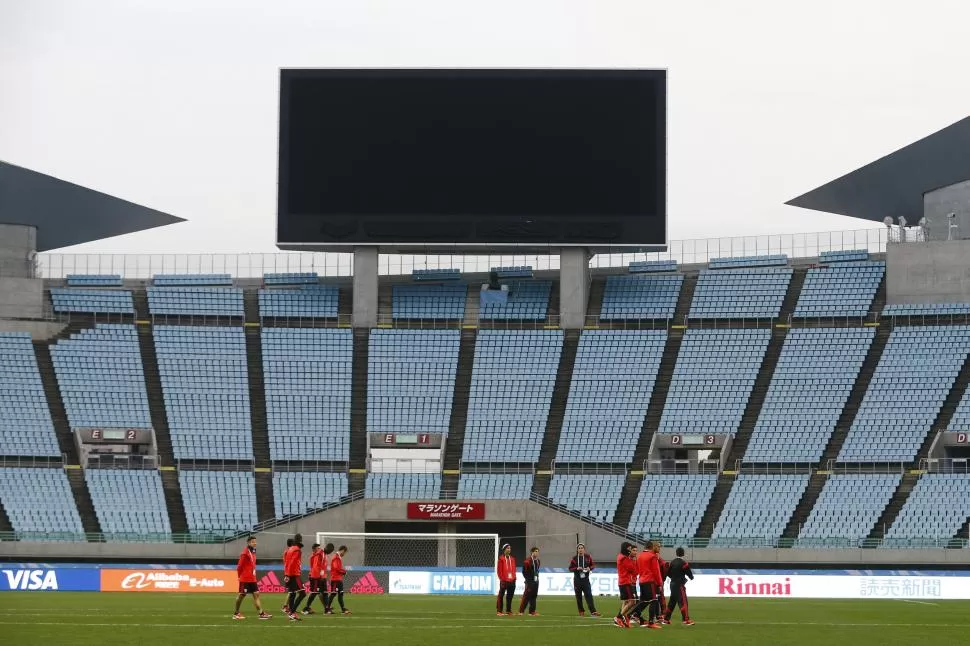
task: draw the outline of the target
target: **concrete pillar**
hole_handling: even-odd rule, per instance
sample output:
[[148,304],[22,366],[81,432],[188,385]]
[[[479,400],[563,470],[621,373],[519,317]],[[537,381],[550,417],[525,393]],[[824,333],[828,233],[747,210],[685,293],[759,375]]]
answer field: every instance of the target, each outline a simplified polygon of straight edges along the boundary
[[354,251],[353,299],[352,324],[354,328],[371,328],[376,327],[378,320],[378,247],[357,247]]
[[34,277],[33,264],[33,257],[36,252],[36,226],[0,223],[0,277],[7,278],[30,278]]
[[585,324],[589,295],[589,260],[591,256],[587,248],[568,248],[562,250],[560,256],[560,326],[564,329],[581,329]]
[[29,225],[0,223],[0,318],[13,319],[39,319],[43,317],[43,284],[41,279],[34,278],[34,257],[36,253],[36,228]]

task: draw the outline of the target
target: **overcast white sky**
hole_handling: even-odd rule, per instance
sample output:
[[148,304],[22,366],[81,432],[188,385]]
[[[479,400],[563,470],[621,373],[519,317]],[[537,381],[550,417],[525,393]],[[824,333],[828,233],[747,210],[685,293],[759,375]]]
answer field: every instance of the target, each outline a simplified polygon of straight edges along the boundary
[[872,223],[785,207],[782,202],[960,119],[970,113],[970,85],[967,81],[969,4],[966,0],[515,0],[85,0],[0,0],[0,159],[189,219],[188,223],[71,248],[87,252],[233,252],[274,250],[279,67],[345,66],[454,67],[520,66],[663,67],[669,70],[669,207],[672,239],[865,228]]

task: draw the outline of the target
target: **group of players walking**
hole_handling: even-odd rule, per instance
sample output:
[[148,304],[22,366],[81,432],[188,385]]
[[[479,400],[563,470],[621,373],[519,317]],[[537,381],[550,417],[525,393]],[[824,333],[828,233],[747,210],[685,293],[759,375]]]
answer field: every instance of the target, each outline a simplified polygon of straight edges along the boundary
[[[695,578],[682,548],[677,548],[675,560],[666,563],[660,556],[660,541],[648,541],[639,553],[637,545],[624,541],[617,557],[617,572],[621,606],[613,622],[617,627],[630,628],[632,622],[646,628],[659,629],[664,624],[668,624],[675,609],[679,607],[684,626],[694,625],[688,614],[686,582]],[[591,616],[599,617],[600,613],[596,611],[590,581],[590,574],[596,565],[583,544],[578,544],[576,555],[570,560],[569,571],[573,573],[573,587],[579,614],[585,617],[584,598]],[[512,616],[512,605],[516,584],[516,563],[509,544],[504,544],[497,567],[500,585],[496,603],[496,613],[500,616]],[[525,585],[517,615],[523,615],[527,609],[530,616],[536,616],[540,568],[539,549],[534,546],[521,566]],[[670,578],[670,599],[668,604],[664,594],[664,582]]]
[[[347,572],[343,565],[343,558],[348,550],[346,546],[335,548],[331,542],[325,546],[315,543],[311,546],[309,587],[309,597],[302,581],[302,534],[297,534],[287,541],[287,547],[283,554],[284,574],[283,581],[288,595],[282,611],[292,621],[301,621],[300,605],[306,597],[306,602],[302,610],[303,615],[316,614],[311,606],[318,596],[322,601],[325,614],[333,614],[332,605],[336,598],[344,615],[352,614],[344,605],[344,590],[343,579]],[[237,563],[237,573],[239,584],[233,619],[241,620],[246,618],[240,611],[241,604],[246,595],[251,594],[260,620],[270,619],[272,615],[265,612],[261,604],[256,573],[256,538],[250,535]]]

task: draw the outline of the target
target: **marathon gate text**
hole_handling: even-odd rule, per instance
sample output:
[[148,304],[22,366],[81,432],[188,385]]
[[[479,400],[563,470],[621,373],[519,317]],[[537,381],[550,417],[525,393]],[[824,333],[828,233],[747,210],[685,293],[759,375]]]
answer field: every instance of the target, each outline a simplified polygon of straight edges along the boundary
[[[970,600],[970,572],[767,570],[698,570],[694,581],[687,585],[692,598],[753,597],[867,599]],[[228,566],[171,566],[164,568],[117,565],[66,564],[62,565],[0,563],[0,591],[41,592],[71,591],[104,592],[186,592],[235,594],[238,588],[235,570]],[[345,583],[349,594],[494,595],[498,587],[497,577],[488,569],[451,569],[417,570],[359,566],[349,570]],[[569,596],[573,594],[573,574],[561,568],[540,573],[540,594],[550,596]],[[589,576],[593,594],[599,596],[618,596],[615,572],[603,570]],[[281,568],[260,568],[257,574],[260,591],[267,593],[283,593]],[[524,584],[520,574],[516,589],[521,594]]]

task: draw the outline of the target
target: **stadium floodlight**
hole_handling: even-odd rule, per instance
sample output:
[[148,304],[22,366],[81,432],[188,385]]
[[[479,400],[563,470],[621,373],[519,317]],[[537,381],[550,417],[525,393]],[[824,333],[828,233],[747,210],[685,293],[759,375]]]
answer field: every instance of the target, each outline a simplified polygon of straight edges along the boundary
[[316,542],[322,545],[332,542],[336,548],[344,544],[348,549],[347,563],[364,567],[437,568],[445,568],[494,573],[497,567],[499,552],[499,534],[385,533],[347,533],[327,531],[316,533]]

